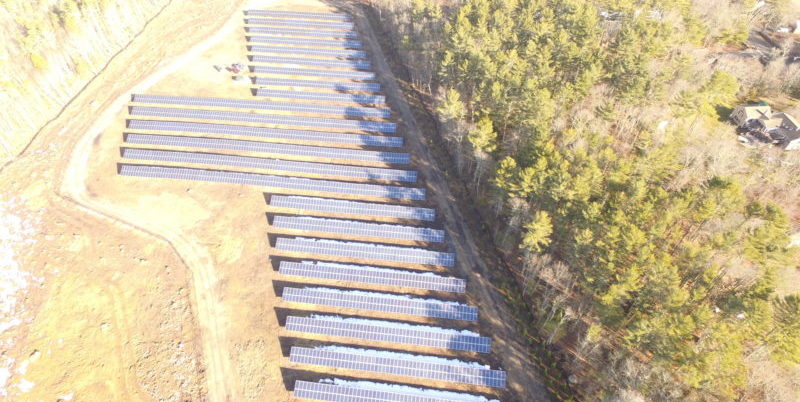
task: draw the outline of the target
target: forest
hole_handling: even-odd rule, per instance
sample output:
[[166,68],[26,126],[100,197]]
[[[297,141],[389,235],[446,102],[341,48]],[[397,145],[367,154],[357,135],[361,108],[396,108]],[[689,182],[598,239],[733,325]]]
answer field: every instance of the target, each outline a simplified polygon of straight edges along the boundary
[[794,152],[740,146],[728,115],[735,105],[764,99],[791,108],[800,92],[800,77],[787,49],[774,49],[755,61],[740,57],[754,29],[774,28],[787,22],[793,9],[787,0],[468,0],[372,0],[374,13],[388,34],[419,95],[430,97],[440,139],[491,233],[494,245],[521,274],[536,321],[532,324],[546,342],[563,349],[562,365],[576,394],[591,400],[797,400],[800,396],[800,308],[797,247],[790,247],[790,236],[800,225],[800,157]]

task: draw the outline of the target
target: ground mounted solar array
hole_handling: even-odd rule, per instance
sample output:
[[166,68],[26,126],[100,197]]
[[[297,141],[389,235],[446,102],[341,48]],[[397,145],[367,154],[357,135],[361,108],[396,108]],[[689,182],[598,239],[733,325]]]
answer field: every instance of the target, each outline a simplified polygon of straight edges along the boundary
[[285,54],[311,56],[316,57],[340,58],[349,59],[366,59],[367,53],[362,50],[340,49],[310,48],[302,48],[283,46],[255,45],[249,44],[247,49],[251,52],[260,53],[267,53],[285,55]]
[[356,236],[426,242],[444,242],[444,230],[401,225],[326,218],[298,216],[275,216],[272,225],[277,228]]
[[476,396],[462,393],[449,392],[444,396],[434,396],[443,394],[438,390],[434,390],[406,387],[388,386],[384,384],[376,384],[378,389],[368,388],[361,386],[342,385],[329,382],[312,382],[297,380],[294,384],[294,397],[321,401],[344,402],[374,401],[389,402],[444,402],[467,401],[489,401],[485,399],[480,399]]
[[400,325],[374,320],[352,320],[337,318],[287,316],[285,328],[290,331],[302,332],[341,337],[419,346],[484,353],[489,353],[491,340],[488,338],[474,335],[466,335],[457,331],[431,327],[407,325]]
[[255,95],[258,96],[280,99],[291,99],[317,101],[350,103],[373,104],[385,104],[385,97],[377,95],[342,93],[311,92],[301,91],[279,90],[273,89],[257,88]]
[[345,22],[334,22],[312,21],[291,20],[287,19],[286,20],[269,18],[245,18],[245,24],[256,25],[281,26],[315,29],[317,28],[326,29],[335,29],[350,30],[354,29],[354,24]]
[[347,291],[325,288],[302,288],[284,287],[282,296],[283,300],[288,302],[303,303],[335,307],[399,314],[445,319],[472,321],[476,321],[478,312],[476,307],[454,302],[447,302],[434,299],[425,299],[370,292],[354,291]]
[[357,31],[339,30],[311,29],[288,28],[280,27],[246,27],[245,31],[250,34],[279,35],[298,36],[321,37],[329,37],[354,39],[358,37]]
[[314,39],[276,36],[256,35],[247,36],[247,42],[257,44],[264,43],[272,45],[289,45],[315,47],[339,48],[346,49],[362,49],[363,45],[361,41],[356,40],[344,39],[339,40],[335,39]]
[[295,11],[273,10],[245,10],[245,15],[278,18],[307,19],[332,20],[337,21],[350,21],[351,19],[348,14],[338,13],[303,12]]
[[378,92],[381,88],[380,84],[376,83],[356,82],[317,81],[310,79],[283,79],[263,77],[256,77],[253,83],[257,85],[270,86],[296,87],[333,90],[340,91]]
[[326,255],[341,257],[414,264],[437,265],[450,267],[454,265],[454,254],[417,248],[381,245],[358,242],[348,242],[306,238],[294,238],[278,237],[274,248],[281,251]]
[[371,72],[322,69],[302,68],[263,66],[250,66],[251,72],[258,74],[269,74],[295,76],[310,76],[324,78],[329,78],[353,80],[375,80],[375,74]]
[[288,57],[257,55],[251,55],[249,57],[251,61],[257,63],[280,64],[294,64],[304,68],[307,66],[333,68],[337,68],[363,70],[368,70],[372,67],[370,61],[350,60],[334,60],[312,59],[297,57]]
[[435,220],[435,212],[433,209],[400,205],[393,205],[342,200],[313,197],[275,195],[271,197],[269,205],[273,207],[290,208],[302,210],[357,215],[389,217],[395,218],[431,221]]
[[378,354],[351,352],[344,348],[337,349],[309,348],[293,346],[290,350],[290,362],[354,370],[365,371],[386,374],[421,378],[494,387],[504,387],[506,380],[506,372],[475,366],[468,366],[445,362],[439,363],[431,361],[413,355],[395,354],[399,357],[391,357]]
[[422,273],[393,269],[357,265],[310,261],[297,262],[281,261],[279,265],[280,274],[299,276],[309,278],[325,279],[361,283],[412,288],[423,290],[463,293],[465,289],[465,280],[457,278],[440,276],[430,273]]

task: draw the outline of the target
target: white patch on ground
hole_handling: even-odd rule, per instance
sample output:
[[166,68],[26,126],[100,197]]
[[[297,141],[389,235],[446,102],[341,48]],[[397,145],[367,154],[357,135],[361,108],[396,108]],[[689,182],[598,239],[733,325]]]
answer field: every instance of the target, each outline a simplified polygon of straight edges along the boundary
[[73,399],[74,395],[73,393],[69,393],[58,397],[58,399],[65,401],[70,401]]
[[356,290],[343,290],[321,287],[306,287],[306,289],[317,291],[352,295],[371,296],[402,300],[407,300],[420,301],[444,304],[456,306],[466,306],[458,302],[435,299],[428,299],[412,297],[404,295],[400,295],[376,292],[372,292]]
[[310,318],[322,320],[364,324],[371,325],[377,325],[389,327],[413,330],[424,330],[457,335],[476,336],[480,336],[479,334],[468,330],[460,330],[445,328],[423,325],[417,325],[399,322],[388,321],[356,318],[347,318],[339,316],[329,315],[319,315],[315,314],[310,316]]
[[33,387],[36,384],[32,382],[25,379],[21,379],[17,386],[22,393],[26,393],[30,391]]
[[355,388],[415,395],[431,398],[437,398],[455,401],[482,402],[500,402],[496,400],[490,400],[482,396],[456,392],[419,388],[409,386],[393,384],[379,383],[367,381],[350,381],[339,379],[324,379],[319,382]]
[[367,349],[354,348],[331,345],[315,347],[314,349],[367,356],[390,358],[396,359],[413,360],[446,365],[468,367],[473,368],[490,369],[489,365],[484,365],[477,362],[467,362],[456,359],[450,359],[441,357],[424,355],[417,355],[406,353],[393,352]]

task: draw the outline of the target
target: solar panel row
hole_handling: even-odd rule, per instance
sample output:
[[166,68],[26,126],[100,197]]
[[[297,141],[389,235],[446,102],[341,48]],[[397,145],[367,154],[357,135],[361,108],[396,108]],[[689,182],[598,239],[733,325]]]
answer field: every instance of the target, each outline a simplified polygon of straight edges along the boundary
[[353,82],[320,81],[312,79],[290,79],[266,77],[256,77],[254,81],[255,85],[295,87],[310,88],[325,89],[341,91],[379,92],[381,88],[379,83]]
[[360,202],[354,201],[321,198],[315,197],[290,196],[276,195],[271,197],[269,205],[273,207],[288,208],[309,211],[314,211],[355,215],[389,217],[393,218],[432,221],[435,219],[435,210],[428,208],[414,207],[410,206]]
[[251,55],[249,57],[251,61],[257,63],[280,64],[292,64],[299,65],[302,69],[306,66],[337,68],[363,70],[368,70],[372,67],[370,61],[350,60],[335,60],[315,59],[295,57],[265,56],[267,55]]
[[250,52],[265,53],[301,55],[319,57],[329,57],[353,59],[363,59],[367,57],[367,52],[360,50],[330,49],[312,48],[296,48],[285,46],[250,45],[249,48]]
[[358,37],[357,31],[337,30],[311,29],[283,28],[284,27],[246,27],[245,32],[255,34],[279,35],[298,36],[321,37],[346,38],[354,39]]
[[338,368],[429,379],[494,387],[504,387],[506,382],[506,373],[503,371],[474,366],[461,365],[456,363],[436,362],[431,362],[413,355],[400,355],[393,357],[383,356],[376,351],[350,352],[343,348],[339,349],[307,348],[294,346],[290,350],[290,361],[294,363],[307,364]]
[[465,280],[457,278],[440,276],[429,273],[422,273],[400,270],[357,265],[330,263],[310,261],[297,262],[281,261],[279,267],[279,273],[286,275],[291,275],[312,278],[344,281],[411,288],[426,290],[465,293]]
[[405,153],[382,152],[310,146],[241,140],[213,138],[129,133],[123,133],[125,142],[135,144],[216,149],[290,155],[330,159],[395,164],[409,164],[409,155]]
[[276,99],[290,99],[311,101],[332,102],[349,103],[372,104],[384,104],[385,100],[385,96],[360,94],[338,93],[315,92],[295,91],[258,88],[255,95],[265,97]]
[[319,192],[333,194],[363,196],[380,198],[395,199],[424,200],[426,191],[422,189],[396,186],[341,182],[325,180],[278,176],[262,174],[188,168],[119,164],[119,175],[155,178],[166,178],[188,180],[261,186],[279,191],[291,190]]
[[389,224],[314,217],[296,216],[275,216],[273,222],[273,226],[278,228],[355,236],[371,237],[424,242],[443,242],[445,236],[444,231],[430,228]]
[[279,18],[315,19],[323,20],[346,21],[350,21],[350,16],[342,13],[330,13],[308,12],[277,10],[246,10],[244,15],[253,16],[257,16]]
[[346,291],[324,288],[300,288],[284,287],[282,297],[284,301],[363,310],[445,319],[477,321],[477,307],[452,302],[445,302],[437,300],[394,296],[396,295],[355,291]]
[[323,176],[333,176],[350,179],[379,180],[413,182],[416,176],[407,174],[412,172],[399,170],[328,164],[320,163],[289,161],[283,160],[219,154],[130,148],[122,148],[122,157],[129,159],[185,163],[216,165],[270,170],[309,174]]
[[276,243],[275,249],[284,251],[341,257],[415,264],[446,266],[453,266],[455,257],[453,253],[446,253],[417,248],[381,245],[358,242],[348,242],[307,238],[294,238],[278,237]]
[[319,382],[316,383],[298,380],[294,384],[294,388],[293,392],[295,397],[299,398],[323,401],[346,402],[362,402],[371,401],[394,402],[446,402],[478,400],[474,395],[453,393],[453,397],[442,398],[424,395],[417,392],[405,392],[387,387],[380,389],[368,389],[357,387]]
[[230,121],[270,124],[288,126],[315,127],[325,129],[336,129],[360,131],[396,132],[396,124],[388,122],[368,121],[296,116],[260,114],[252,113],[225,111],[154,107],[136,106],[129,106],[129,115],[136,115],[171,118],[177,118]]
[[327,319],[323,317],[307,317],[287,316],[285,328],[290,331],[302,332],[339,337],[422,346],[445,349],[489,353],[490,349],[490,338],[462,334],[455,331],[447,331],[433,327],[428,328],[420,326],[398,326],[391,323],[372,320],[360,320],[356,321],[339,319]]
[[404,138],[376,135],[354,134],[335,133],[320,131],[297,130],[259,127],[219,124],[170,121],[161,121],[132,119],[128,121],[127,128],[139,130],[151,130],[229,135],[255,137],[267,139],[314,142],[325,143],[346,144],[364,146],[402,147]]
[[375,79],[375,74],[371,72],[351,71],[327,70],[304,68],[275,67],[271,66],[250,66],[251,72],[259,74],[268,74],[294,76],[309,76],[325,78],[330,78],[356,80],[371,80]]
[[289,37],[266,36],[258,35],[246,36],[246,38],[249,43],[259,44],[282,45],[290,45],[310,47],[319,47],[343,49],[362,49],[363,47],[362,42],[357,40],[314,39]]
[[252,25],[284,26],[290,27],[309,28],[334,29],[351,30],[355,27],[353,23],[339,22],[312,21],[292,20],[287,20],[268,18],[257,18],[245,18],[245,23]]

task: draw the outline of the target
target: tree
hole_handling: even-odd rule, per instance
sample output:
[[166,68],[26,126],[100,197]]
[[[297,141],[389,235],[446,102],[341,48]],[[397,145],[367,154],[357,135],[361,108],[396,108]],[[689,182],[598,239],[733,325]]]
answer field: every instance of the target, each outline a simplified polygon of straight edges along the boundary
[[550,244],[550,236],[553,231],[552,223],[549,214],[545,211],[536,211],[531,221],[524,226],[525,232],[523,236],[521,247],[530,252],[538,253],[543,251],[546,246]]

